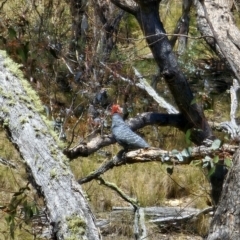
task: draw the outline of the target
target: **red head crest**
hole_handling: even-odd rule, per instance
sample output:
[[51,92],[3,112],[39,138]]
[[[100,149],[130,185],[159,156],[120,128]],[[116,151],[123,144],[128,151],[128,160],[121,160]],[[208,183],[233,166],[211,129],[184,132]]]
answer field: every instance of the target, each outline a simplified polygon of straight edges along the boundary
[[112,106],[111,111],[112,114],[117,113],[122,113],[120,106],[117,104],[116,104]]

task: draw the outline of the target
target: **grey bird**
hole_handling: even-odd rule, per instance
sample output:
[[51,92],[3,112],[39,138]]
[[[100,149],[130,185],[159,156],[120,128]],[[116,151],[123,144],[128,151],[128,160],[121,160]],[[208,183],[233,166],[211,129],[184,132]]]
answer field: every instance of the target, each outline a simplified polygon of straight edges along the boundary
[[123,146],[125,150],[137,149],[150,147],[148,143],[142,138],[130,129],[130,128],[124,121],[121,115],[122,111],[119,105],[113,105],[112,108],[112,128],[111,126],[113,136],[118,143],[122,146]]

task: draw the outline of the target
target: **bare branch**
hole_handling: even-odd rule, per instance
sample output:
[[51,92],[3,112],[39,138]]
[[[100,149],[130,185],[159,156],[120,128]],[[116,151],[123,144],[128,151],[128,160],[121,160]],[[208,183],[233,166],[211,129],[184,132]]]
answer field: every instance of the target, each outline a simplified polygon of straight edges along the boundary
[[137,208],[135,212],[134,219],[134,235],[136,240],[143,240],[143,239],[147,240],[147,232],[145,222],[145,218],[144,209],[142,208]]
[[152,220],[149,221],[156,224],[171,223],[171,222],[173,223],[180,222],[192,219],[192,218],[196,218],[203,214],[206,214],[213,211],[213,207],[208,207],[208,208],[201,210],[196,210],[197,212],[193,213],[195,212],[188,214],[190,213],[184,213],[184,214],[180,212],[180,213],[177,217],[177,213],[174,215],[176,216],[162,217]]
[[102,178],[100,177],[96,180],[99,180],[101,184],[111,189],[116,192],[119,196],[127,202],[131,204],[134,208],[134,209],[138,209],[139,207],[137,202],[136,199],[134,199],[128,196],[120,189],[114,184],[106,181]]
[[220,128],[224,130],[226,132],[230,134],[231,138],[235,140],[240,141],[240,129],[236,122],[235,117],[236,119],[236,111],[238,107],[237,91],[239,90],[240,86],[239,87],[239,82],[235,79],[233,79],[233,86],[231,86],[230,91],[231,101],[230,120],[231,121],[224,122],[220,124]]
[[79,180],[78,181],[79,184],[82,184],[90,181],[94,179],[98,179],[100,176],[101,175],[110,169],[111,169],[117,165],[122,165],[124,163],[124,159],[122,158],[123,150],[121,150],[113,159],[104,164],[98,169],[92,173],[88,175],[89,176],[83,178]]
[[12,168],[16,169],[16,165],[9,160],[5,159],[1,157],[0,160],[0,164],[6,165]]
[[136,68],[132,68],[134,69],[134,72],[139,82],[140,83],[136,83],[136,87],[137,86],[141,89],[145,90],[159,105],[160,106],[164,108],[168,113],[178,113],[178,110],[170,104],[165,101],[152,87],[147,81],[147,80],[143,78],[143,77],[140,73]]
[[216,150],[211,147],[202,146],[196,147],[191,147],[184,149],[181,151],[174,150],[172,151],[168,151],[157,148],[140,149],[138,150],[128,152],[125,156],[125,163],[132,164],[132,163],[143,162],[158,161],[170,164],[174,163],[175,164],[187,164],[191,162],[192,160],[197,159],[201,159],[205,157],[206,156],[212,156],[216,154],[225,153],[234,154],[234,153],[238,147],[238,146],[233,145],[223,144],[224,145],[220,148]]
[[74,159],[80,156],[85,157],[86,157],[100,149],[100,148],[116,143],[116,140],[111,136],[113,135],[108,135],[104,136],[98,136],[92,139],[90,142],[86,143],[82,143],[70,149],[64,149],[63,152],[70,160]]
[[[138,129],[142,128],[148,125],[152,125],[155,124],[159,126],[173,126],[183,131],[187,130],[190,127],[185,123],[187,122],[183,116],[182,114],[166,114],[147,112],[148,113],[143,113],[138,115],[137,117],[129,119],[127,122],[131,129],[134,131]],[[109,135],[97,136],[87,143],[82,143],[70,149],[66,149],[64,150],[64,154],[68,156],[70,159],[74,159],[80,156],[85,157],[86,157],[103,147],[116,143],[116,141],[111,134]]]
[[189,164],[192,160],[197,159],[202,159],[206,156],[210,156],[219,155],[224,154],[222,153],[235,154],[234,153],[238,147],[233,145],[223,144],[223,146],[218,149],[214,149],[211,145],[210,147],[202,146],[183,149],[182,151],[172,150],[174,151],[168,151],[157,148],[152,148],[142,149],[131,151],[126,153],[122,150],[111,160],[103,164],[101,167],[82,179],[78,180],[78,183],[82,184],[90,181],[94,179],[98,179],[100,175],[111,169],[116,166],[120,166],[126,164],[142,163],[149,162],[153,162],[155,161],[163,163],[172,164]]
[[169,113],[178,113],[178,110],[170,104],[168,103],[160,96],[159,95],[143,77],[138,71],[136,68],[133,68],[136,76],[138,80],[138,83],[133,83],[135,82],[131,80],[127,78],[126,78],[115,72],[105,64],[102,62],[99,63],[103,65],[103,66],[116,76],[127,83],[138,87],[143,90],[147,92],[149,96],[151,96],[159,105],[161,107],[167,111]]
[[135,239],[146,239],[147,233],[145,223],[144,212],[143,208],[140,208],[136,199],[134,199],[127,195],[120,189],[114,184],[106,181],[102,178],[100,177],[96,180],[99,180],[101,184],[111,189],[117,193],[121,198],[132,205],[134,212],[134,231]]

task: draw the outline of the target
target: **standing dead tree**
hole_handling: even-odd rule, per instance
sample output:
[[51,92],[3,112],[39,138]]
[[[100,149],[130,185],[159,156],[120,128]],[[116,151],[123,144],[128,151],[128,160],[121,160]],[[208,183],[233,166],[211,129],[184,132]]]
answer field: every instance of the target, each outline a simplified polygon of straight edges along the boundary
[[202,35],[213,36],[213,38],[209,37],[205,38],[210,47],[222,58],[226,61],[234,73],[239,82],[240,80],[240,45],[239,41],[240,37],[240,32],[234,21],[234,19],[230,10],[229,1],[212,1],[207,0],[203,1],[195,1],[195,5],[197,9],[197,14],[198,28]]

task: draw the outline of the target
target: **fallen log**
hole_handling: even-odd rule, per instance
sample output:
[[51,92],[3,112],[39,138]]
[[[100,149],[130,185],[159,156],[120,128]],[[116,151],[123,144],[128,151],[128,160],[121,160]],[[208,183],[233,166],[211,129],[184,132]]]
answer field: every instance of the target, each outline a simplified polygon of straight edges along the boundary
[[37,189],[39,193],[43,195],[47,207],[49,220],[52,227],[52,236],[56,239],[89,239],[94,240],[100,239],[99,233],[93,216],[86,200],[85,199],[80,185],[76,182],[68,164],[68,160],[56,143],[56,141],[51,133],[51,128],[44,122],[39,113],[44,110],[41,102],[23,77],[18,65],[11,61],[3,51],[0,51],[0,120],[8,133],[10,139],[19,151],[30,173],[29,177]]

